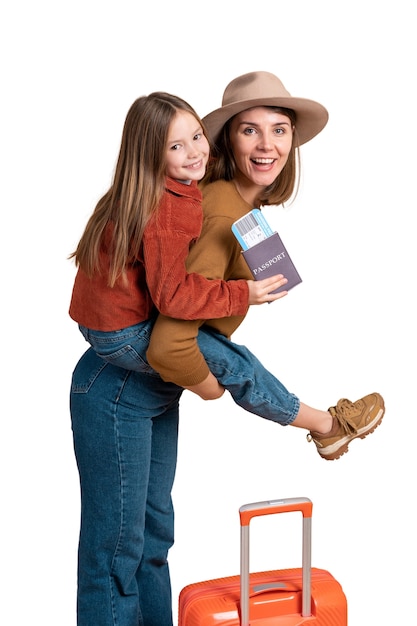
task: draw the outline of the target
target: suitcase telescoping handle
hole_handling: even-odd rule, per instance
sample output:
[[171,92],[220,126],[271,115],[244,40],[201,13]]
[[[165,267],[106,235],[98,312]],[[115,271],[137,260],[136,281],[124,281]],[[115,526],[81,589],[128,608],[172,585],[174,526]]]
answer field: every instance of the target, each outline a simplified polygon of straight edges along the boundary
[[241,610],[241,626],[249,626],[249,579],[250,575],[249,556],[249,525],[252,517],[288,512],[300,511],[303,516],[302,572],[302,617],[311,616],[311,538],[312,502],[308,498],[300,497],[259,502],[243,505],[239,510],[241,529],[241,539],[240,586]]

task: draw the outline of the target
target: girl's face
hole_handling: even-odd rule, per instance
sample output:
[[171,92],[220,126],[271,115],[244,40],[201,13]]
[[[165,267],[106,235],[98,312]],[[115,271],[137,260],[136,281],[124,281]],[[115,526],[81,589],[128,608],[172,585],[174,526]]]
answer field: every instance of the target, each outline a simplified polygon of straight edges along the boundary
[[171,122],[168,134],[166,153],[166,174],[170,177],[182,181],[197,180],[201,180],[204,176],[210,150],[208,141],[204,134],[199,122],[192,114],[187,111],[179,110]]
[[261,190],[272,184],[281,172],[287,161],[292,146],[293,130],[291,120],[285,115],[267,107],[254,107],[238,114],[232,119],[230,127],[230,140],[237,167],[235,181],[242,196],[246,201],[253,205]]

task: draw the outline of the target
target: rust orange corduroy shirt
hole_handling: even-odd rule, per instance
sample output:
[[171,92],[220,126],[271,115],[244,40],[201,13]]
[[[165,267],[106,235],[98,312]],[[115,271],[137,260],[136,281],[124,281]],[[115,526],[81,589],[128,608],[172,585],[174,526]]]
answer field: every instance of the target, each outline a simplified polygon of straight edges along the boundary
[[[80,268],[76,273],[69,312],[70,316],[79,324],[94,330],[112,331],[136,324],[149,318],[156,307],[164,315],[188,320],[225,317],[236,315],[245,315],[248,309],[248,288],[246,280],[210,280],[196,273],[188,274],[185,265],[191,244],[199,237],[202,223],[201,192],[195,183],[187,185],[168,178],[164,195],[160,207],[145,229],[140,256],[135,264],[126,269],[126,282],[120,279],[112,289],[107,284],[107,271],[89,278]],[[110,224],[101,253],[102,268],[108,268],[108,245],[111,235]]]

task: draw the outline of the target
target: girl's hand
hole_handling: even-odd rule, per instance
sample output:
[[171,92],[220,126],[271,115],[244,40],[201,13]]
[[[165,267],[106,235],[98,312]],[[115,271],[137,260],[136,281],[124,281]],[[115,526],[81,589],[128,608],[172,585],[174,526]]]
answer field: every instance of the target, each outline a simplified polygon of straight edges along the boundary
[[282,291],[278,293],[270,293],[274,290],[285,285],[289,281],[280,274],[275,276],[274,276],[257,281],[253,280],[247,280],[249,291],[249,305],[256,305],[273,302],[287,295],[288,291]]

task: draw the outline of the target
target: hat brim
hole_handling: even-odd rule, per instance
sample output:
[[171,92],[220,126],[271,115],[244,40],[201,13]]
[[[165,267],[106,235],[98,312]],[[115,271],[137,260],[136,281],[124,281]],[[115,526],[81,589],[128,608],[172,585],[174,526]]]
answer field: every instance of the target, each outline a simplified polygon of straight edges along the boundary
[[243,111],[254,107],[265,106],[281,107],[294,110],[296,114],[296,128],[299,141],[299,146],[309,141],[323,130],[327,123],[329,116],[327,109],[322,105],[315,101],[303,98],[289,97],[261,98],[233,103],[219,108],[203,117],[203,121],[210,139],[213,143],[217,142],[220,133],[226,122],[239,113]]

